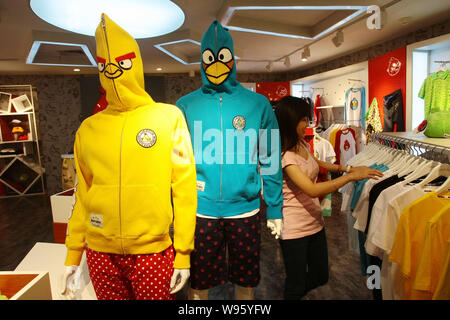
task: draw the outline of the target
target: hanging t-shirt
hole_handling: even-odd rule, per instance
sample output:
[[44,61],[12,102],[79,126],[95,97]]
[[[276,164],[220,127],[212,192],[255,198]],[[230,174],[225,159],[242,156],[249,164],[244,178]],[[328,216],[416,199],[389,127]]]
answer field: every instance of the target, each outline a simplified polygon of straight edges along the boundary
[[430,137],[444,137],[444,133],[450,134],[450,79],[449,72],[447,69],[446,71],[434,73],[426,78],[419,92],[418,96],[424,100],[425,119],[427,120],[427,127],[424,134]]
[[447,241],[446,251],[443,258],[443,263],[442,265],[437,287],[432,299],[435,300],[450,300],[450,237]]
[[337,132],[336,137],[335,152],[336,150],[337,163],[339,164],[346,165],[348,161],[356,155],[356,142],[355,131],[350,128],[346,128]]
[[[368,213],[366,227],[364,231],[367,235],[371,219],[372,213],[374,205],[382,191],[402,181],[404,181],[405,177],[399,177],[396,173],[395,175],[389,176],[385,179],[378,183],[371,189],[369,194]],[[384,173],[384,176],[386,176],[386,173]]]
[[446,242],[445,240],[450,238],[450,203],[433,216],[427,223],[424,245],[419,263],[417,269],[416,276],[413,285],[413,289],[434,293],[438,285],[439,277],[444,261],[444,256],[446,248]]
[[374,133],[378,133],[383,131],[378,105],[376,97],[375,97],[372,102],[370,106],[368,111],[365,116],[366,124],[366,139],[367,143],[371,142],[371,135]]
[[373,179],[369,179],[365,184],[361,193],[361,195],[353,211],[353,215],[356,219],[354,226],[354,228],[360,231],[365,231],[369,217],[370,201],[370,195],[373,194],[372,190],[380,188],[380,185],[387,186],[383,188],[396,184],[393,182],[391,183],[394,174],[391,169],[383,173],[383,177],[378,178],[377,180]]
[[[366,178],[355,182],[355,186],[351,199],[351,201],[350,206],[352,212],[355,208],[361,195],[363,189],[365,185],[368,181],[369,179]],[[389,168],[383,164],[375,164],[368,167],[383,172],[387,171]]]
[[[296,239],[317,233],[324,228],[324,221],[322,216],[322,212],[318,198],[313,198],[304,193],[301,189],[297,187],[293,181],[283,171],[283,206],[282,210],[283,218],[283,226],[281,235],[281,239]],[[286,151],[282,157],[282,168],[292,165],[297,165],[315,184],[319,171],[319,167],[313,156],[308,149],[308,158],[306,159],[294,152]],[[304,148],[308,148],[305,142]]]
[[365,87],[359,88],[351,88],[346,91],[345,104],[345,116],[344,114],[346,124],[349,125],[361,127],[365,127],[365,118],[364,120],[365,112]]
[[435,192],[430,192],[408,206],[401,214],[396,232],[393,246],[389,257],[389,261],[398,263],[404,276],[403,282],[404,288],[403,292],[405,299],[410,300],[417,300],[415,299],[428,300],[433,296],[427,292],[414,290],[412,286],[415,278],[419,261],[424,244],[425,234],[427,222],[437,213],[446,206],[450,204],[450,200],[438,197]]
[[[322,161],[330,163],[334,163],[336,160],[336,155],[331,143],[327,140],[315,134],[314,141],[314,154],[316,158]],[[323,216],[331,216],[332,210],[332,195],[331,193],[324,196],[320,201]],[[331,179],[331,174],[326,170],[320,167],[320,170],[317,182],[322,182],[327,181]]]
[[315,134],[314,141],[314,154],[316,158],[322,161],[333,163],[335,162],[336,156],[335,152],[333,148],[333,147],[329,141],[316,135]]
[[401,89],[399,89],[383,98],[384,114],[384,121],[383,132],[401,132],[405,131],[404,122],[403,105],[403,101]]
[[313,109],[315,126],[317,126],[320,120],[320,109],[317,108],[321,106],[321,102],[320,95],[317,95],[315,101]]

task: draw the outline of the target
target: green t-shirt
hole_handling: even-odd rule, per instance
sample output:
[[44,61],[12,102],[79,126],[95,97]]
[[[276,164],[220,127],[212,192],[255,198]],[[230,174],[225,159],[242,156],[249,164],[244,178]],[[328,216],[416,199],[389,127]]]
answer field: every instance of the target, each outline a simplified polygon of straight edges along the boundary
[[424,100],[425,118],[428,122],[426,131],[423,133],[429,137],[443,137],[445,133],[450,133],[450,109],[449,105],[450,95],[450,79],[449,72],[447,69],[446,71],[434,73],[426,78],[419,92],[418,96]]

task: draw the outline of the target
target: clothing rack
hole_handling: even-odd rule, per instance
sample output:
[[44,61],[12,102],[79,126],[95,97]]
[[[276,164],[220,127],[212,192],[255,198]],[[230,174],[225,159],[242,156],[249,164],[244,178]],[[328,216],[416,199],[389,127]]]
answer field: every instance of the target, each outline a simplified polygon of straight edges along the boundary
[[450,164],[450,148],[443,146],[413,139],[410,137],[405,137],[392,135],[380,132],[382,133],[373,133],[371,136],[373,142],[391,147],[392,148],[406,151],[411,154],[416,156],[420,156],[430,160],[436,161],[447,164]]

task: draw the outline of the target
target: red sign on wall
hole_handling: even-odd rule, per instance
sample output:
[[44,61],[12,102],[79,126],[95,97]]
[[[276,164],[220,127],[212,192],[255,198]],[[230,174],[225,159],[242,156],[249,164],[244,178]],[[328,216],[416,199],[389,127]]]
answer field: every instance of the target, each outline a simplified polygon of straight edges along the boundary
[[256,83],[256,92],[261,94],[265,96],[270,100],[268,101],[278,101],[282,98],[286,96],[290,95],[290,82],[266,82],[262,83]]
[[406,46],[370,60],[368,64],[369,70],[369,106],[375,97],[377,100],[382,124],[384,123],[383,112],[383,97],[399,89],[402,91],[403,107],[403,113],[406,114],[405,96],[406,90]]

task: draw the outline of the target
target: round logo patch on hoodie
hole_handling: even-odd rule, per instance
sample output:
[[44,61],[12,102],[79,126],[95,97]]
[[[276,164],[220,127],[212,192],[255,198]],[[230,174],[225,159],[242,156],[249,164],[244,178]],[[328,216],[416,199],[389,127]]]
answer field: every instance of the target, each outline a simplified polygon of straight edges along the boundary
[[153,146],[156,143],[157,137],[154,131],[150,129],[143,129],[137,134],[136,139],[139,144],[140,145],[145,148],[149,148]]
[[235,116],[233,120],[233,126],[238,130],[243,130],[245,128],[246,122],[245,118],[242,116]]

